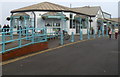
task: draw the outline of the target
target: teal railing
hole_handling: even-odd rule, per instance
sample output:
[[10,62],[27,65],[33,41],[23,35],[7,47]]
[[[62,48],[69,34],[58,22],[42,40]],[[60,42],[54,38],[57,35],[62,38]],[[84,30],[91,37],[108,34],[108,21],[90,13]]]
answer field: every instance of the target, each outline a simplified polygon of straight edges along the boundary
[[[2,45],[2,49],[1,49],[0,53],[4,53],[8,51],[23,47],[24,46],[26,46],[32,44],[43,42],[47,41],[47,39],[46,28],[42,28],[38,29],[34,28],[30,28],[15,30],[12,29],[14,28],[3,28],[5,29],[0,28],[0,45]],[[12,48],[7,47],[8,43],[12,45],[15,43],[17,43],[15,47],[10,47]],[[9,31],[8,32],[5,30],[9,29]],[[24,43],[25,42],[27,43]]]

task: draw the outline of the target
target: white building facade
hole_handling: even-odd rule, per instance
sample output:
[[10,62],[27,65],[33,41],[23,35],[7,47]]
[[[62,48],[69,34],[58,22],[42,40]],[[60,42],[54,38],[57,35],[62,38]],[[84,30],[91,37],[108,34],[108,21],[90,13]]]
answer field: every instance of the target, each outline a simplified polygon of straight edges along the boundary
[[[31,26],[37,28],[47,28],[47,32],[48,34],[50,33],[54,33],[56,31],[60,30],[64,30],[68,32],[68,34],[72,35],[71,34],[73,31],[76,35],[78,34],[79,36],[80,32],[81,29],[83,34],[87,34],[87,29],[91,30],[89,29],[93,28],[95,31],[95,33],[97,33],[99,24],[98,23],[98,19],[103,19],[105,18],[101,9],[102,8],[92,9],[90,8],[92,7],[84,7],[85,10],[86,8],[86,11],[82,11],[81,8],[76,8],[78,9],[74,8],[69,8],[55,4],[47,2],[42,2],[44,3],[41,3],[30,6],[18,9],[11,11],[12,15],[10,16],[15,19],[12,22],[13,26],[18,26],[18,25],[20,26],[29,27]],[[89,9],[88,11],[90,12],[92,11],[96,11],[93,13],[88,14],[87,9]],[[24,19],[25,20],[19,20],[19,19],[22,15]],[[23,13],[25,14],[20,14]],[[89,21],[92,20],[91,22]],[[16,16],[16,20],[15,18]]]

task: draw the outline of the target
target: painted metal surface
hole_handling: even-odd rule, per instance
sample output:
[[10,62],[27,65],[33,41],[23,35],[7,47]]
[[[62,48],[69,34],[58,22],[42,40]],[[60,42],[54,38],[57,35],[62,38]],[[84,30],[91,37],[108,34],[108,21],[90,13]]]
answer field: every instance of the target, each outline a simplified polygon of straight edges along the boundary
[[[38,29],[34,28],[20,29],[15,31],[11,30],[7,32],[5,31],[4,31],[6,28],[3,29],[1,27],[0,29],[2,29],[2,32],[0,32],[0,33],[2,36],[0,36],[1,37],[2,37],[2,41],[0,41],[0,42],[2,45],[2,51],[0,51],[0,53],[4,53],[11,50],[23,47],[24,46],[25,46],[36,43],[45,42],[47,41],[47,37],[45,28]],[[11,49],[5,49],[7,45],[7,43],[15,42],[15,40],[18,44],[18,46],[10,48]],[[15,35],[12,34],[12,36],[11,35],[11,33],[13,33],[17,33],[18,37],[19,38],[15,39],[14,40],[13,36]],[[27,40],[25,41],[29,40],[29,43],[23,44],[22,45],[23,40]],[[12,39],[6,40],[6,38],[7,38],[10,37],[11,38],[12,37]],[[23,31],[27,31],[29,33],[23,33]],[[35,29],[35,33],[34,31]]]
[[71,42],[74,42],[74,33],[73,31],[71,37],[72,35],[71,39]]

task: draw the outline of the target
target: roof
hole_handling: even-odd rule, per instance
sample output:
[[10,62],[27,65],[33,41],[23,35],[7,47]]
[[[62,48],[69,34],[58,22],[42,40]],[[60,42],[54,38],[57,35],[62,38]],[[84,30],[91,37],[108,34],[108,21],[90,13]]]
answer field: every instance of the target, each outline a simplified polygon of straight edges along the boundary
[[67,7],[56,4],[48,2],[43,2],[41,3],[40,3],[32,5],[18,9],[13,10],[10,12],[14,12],[25,11],[29,11],[29,10],[31,11],[34,10],[32,11],[37,10],[55,10],[60,11],[58,10],[63,11],[68,11],[70,9]]
[[83,13],[89,15],[90,15],[93,16],[91,15],[95,16],[101,8],[99,7],[101,6],[83,6],[85,7],[81,7],[71,8],[72,10]]
[[76,11],[78,10],[71,9],[68,7],[56,4],[48,2],[43,2],[41,3],[40,3],[32,5],[18,9],[12,10],[11,13],[22,12],[36,11],[48,11],[57,12],[55,11],[59,12],[63,11],[67,12],[71,12],[80,14],[89,16],[91,16],[84,13],[81,13],[81,11]]
[[12,15],[13,16],[30,16],[28,14],[24,13],[19,13]]
[[111,20],[116,22],[120,22],[120,18],[111,18]]
[[120,22],[120,18],[113,18],[109,19],[105,19],[107,20],[115,22]]

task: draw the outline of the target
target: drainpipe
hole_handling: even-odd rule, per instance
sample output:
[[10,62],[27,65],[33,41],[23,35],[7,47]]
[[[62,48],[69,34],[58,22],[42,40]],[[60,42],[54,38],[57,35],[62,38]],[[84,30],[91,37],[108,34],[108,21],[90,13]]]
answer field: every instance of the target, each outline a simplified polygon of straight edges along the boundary
[[13,18],[12,17],[13,13],[12,12],[10,19],[11,17],[10,23],[10,27],[14,27],[11,25],[13,25],[12,22]]
[[[34,28],[36,28],[36,16],[35,12],[32,11],[32,12],[34,16]],[[34,31],[35,31],[35,30],[34,29]]]

